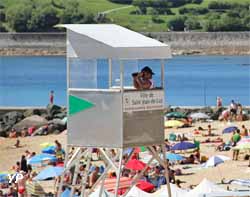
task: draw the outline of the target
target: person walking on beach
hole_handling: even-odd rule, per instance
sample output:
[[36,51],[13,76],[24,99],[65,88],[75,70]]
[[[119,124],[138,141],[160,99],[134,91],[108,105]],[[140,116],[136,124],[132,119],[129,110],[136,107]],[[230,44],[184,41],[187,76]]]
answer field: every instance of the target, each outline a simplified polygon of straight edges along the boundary
[[52,89],[50,92],[50,98],[49,96],[50,104],[54,104],[54,91]]

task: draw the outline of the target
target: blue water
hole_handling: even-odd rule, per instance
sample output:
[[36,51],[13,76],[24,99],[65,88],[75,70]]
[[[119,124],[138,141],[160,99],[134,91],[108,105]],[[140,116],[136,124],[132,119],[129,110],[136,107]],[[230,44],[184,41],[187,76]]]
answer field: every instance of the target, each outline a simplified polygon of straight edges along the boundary
[[[250,60],[248,56],[177,56],[167,61],[165,70],[166,82],[166,103],[169,105],[176,105],[185,106],[190,105],[194,106],[209,105],[215,105],[217,95],[223,98],[223,104],[228,105],[232,98],[244,105],[250,105]],[[55,91],[55,103],[61,105],[66,105],[66,61],[65,57],[34,57],[0,57],[0,106],[47,106],[50,89]]]

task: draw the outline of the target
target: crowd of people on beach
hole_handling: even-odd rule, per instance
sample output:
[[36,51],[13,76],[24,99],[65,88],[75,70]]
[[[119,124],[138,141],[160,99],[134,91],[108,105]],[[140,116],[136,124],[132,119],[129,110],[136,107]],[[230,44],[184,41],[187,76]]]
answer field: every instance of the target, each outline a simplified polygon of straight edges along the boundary
[[[207,155],[202,154],[201,146],[200,145],[204,143],[215,143],[215,151],[226,151],[233,150],[232,159],[238,161],[240,149],[234,149],[243,138],[250,138],[250,130],[242,123],[241,129],[237,128],[232,132],[230,140],[227,142],[223,141],[223,138],[217,134],[213,132],[214,128],[212,123],[208,123],[207,128],[198,127],[191,131],[193,138],[183,133],[181,134],[171,133],[165,140],[165,145],[168,152],[174,154],[179,153],[171,149],[176,144],[182,142],[191,142],[195,144],[195,148],[190,152],[184,156],[182,160],[173,162],[168,160],[169,182],[176,184],[180,189],[182,181],[177,177],[183,174],[181,167],[176,168],[176,165],[188,165],[203,164],[209,159]],[[11,168],[14,176],[10,183],[0,184],[2,189],[8,188],[8,191],[4,193],[0,188],[0,196],[5,196],[12,197],[18,196],[22,197],[30,195],[27,189],[27,185],[32,184],[38,173],[37,169],[27,162],[33,157],[37,155],[36,153],[29,150],[26,150],[19,161]],[[104,163],[101,163],[102,159],[97,149],[94,149],[92,153],[98,157],[94,159],[93,158],[88,171],[86,164],[86,158],[82,158],[82,163],[78,166],[75,184],[80,186],[76,187],[75,192],[76,194],[80,194],[84,176],[87,174],[87,182],[86,189],[91,189],[105,169]],[[167,183],[165,175],[165,168],[159,164],[152,164],[143,174],[140,180],[145,181],[153,185],[153,188],[152,188],[146,192],[153,192]],[[242,105],[234,103],[233,99],[228,109],[224,110],[221,115],[223,118],[218,120],[233,121],[242,121]],[[57,192],[61,181],[63,182],[62,190],[64,191],[72,185],[73,177],[77,168],[74,166],[67,171],[63,177],[62,181],[60,177],[55,178],[55,192]],[[65,153],[61,143],[57,140],[54,141],[56,162],[48,163],[51,166],[63,166],[65,157]],[[34,132],[34,128],[25,128],[19,133],[14,129],[10,130],[9,137],[12,138],[17,138],[15,145],[16,148],[20,147],[20,137],[30,136]],[[141,170],[134,170],[125,168],[122,173],[122,177],[126,177],[131,179],[140,174]],[[115,161],[117,157],[117,153],[115,149],[111,149],[106,151],[108,151],[111,158]],[[139,152],[134,152],[131,159],[140,160],[144,159]],[[109,171],[107,179],[115,179],[116,175],[115,171]],[[196,136],[200,136],[207,137],[207,139],[202,141],[197,141]],[[218,98],[217,106],[218,108],[222,107],[222,100]],[[73,155],[75,151],[73,147],[69,154],[69,158]],[[128,154],[123,156],[123,162],[128,158]],[[43,132],[46,132],[47,126],[43,127]],[[51,93],[51,102],[53,102],[53,93]],[[21,178],[14,178],[21,173]],[[125,192],[125,189],[119,191],[121,194]],[[246,154],[244,158],[249,158],[249,155]],[[192,189],[194,185],[190,185],[190,189]],[[155,146],[156,151],[159,147]]]
[[[20,161],[16,161],[16,164],[14,165],[9,169],[8,182],[2,183],[0,183],[0,195],[2,197],[24,197],[31,196],[31,195],[27,190],[28,185],[32,184],[34,182],[33,178],[37,176],[38,172],[36,168],[35,168],[30,164],[27,162],[38,154],[35,152],[31,152],[30,150],[26,150],[22,156],[21,157]],[[57,140],[54,141],[55,145],[55,155],[57,159],[57,161],[52,163],[48,163],[48,165],[56,166],[61,165],[63,165],[64,158],[65,154],[62,147],[61,143]],[[7,189],[7,192],[3,193],[2,189]]]

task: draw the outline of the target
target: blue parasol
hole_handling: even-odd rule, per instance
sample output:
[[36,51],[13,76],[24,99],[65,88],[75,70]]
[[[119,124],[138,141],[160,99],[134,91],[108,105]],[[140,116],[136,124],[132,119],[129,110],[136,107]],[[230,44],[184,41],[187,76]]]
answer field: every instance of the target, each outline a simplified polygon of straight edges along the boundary
[[225,133],[230,133],[237,130],[239,128],[235,126],[230,126],[232,127],[228,127],[224,129],[222,133],[224,134]]
[[182,142],[175,144],[172,148],[171,146],[171,150],[184,150],[196,148],[196,145],[192,143],[183,141],[184,142]]

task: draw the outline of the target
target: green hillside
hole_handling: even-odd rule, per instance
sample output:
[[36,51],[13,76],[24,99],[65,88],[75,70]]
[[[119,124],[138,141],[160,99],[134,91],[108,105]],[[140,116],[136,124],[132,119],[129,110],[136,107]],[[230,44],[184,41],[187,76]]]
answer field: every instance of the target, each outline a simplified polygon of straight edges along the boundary
[[[59,23],[115,23],[132,29],[138,31],[167,31],[171,29],[173,31],[182,31],[186,29],[194,31],[250,31],[250,19],[249,12],[250,0],[161,0],[129,0],[102,0],[0,0],[0,31],[59,31],[52,27]],[[128,4],[117,3],[126,1]]]

